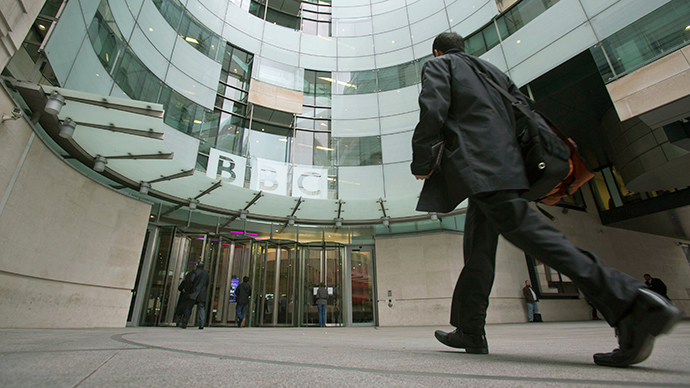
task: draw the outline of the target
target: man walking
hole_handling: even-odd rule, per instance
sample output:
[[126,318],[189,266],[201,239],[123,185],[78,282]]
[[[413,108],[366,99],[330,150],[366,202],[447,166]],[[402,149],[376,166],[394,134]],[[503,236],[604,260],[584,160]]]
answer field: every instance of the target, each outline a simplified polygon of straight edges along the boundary
[[181,328],[186,329],[193,305],[196,304],[197,306],[199,322],[199,330],[203,330],[205,325],[205,320],[206,316],[205,309],[205,305],[207,297],[207,288],[209,280],[209,273],[203,268],[205,264],[199,262],[195,271],[193,280],[192,289],[189,295],[189,299],[193,301],[185,311]]
[[[643,361],[651,354],[655,336],[668,332],[682,318],[680,310],[646,288],[643,283],[615,269],[604,267],[596,256],[572,245],[561,232],[552,226],[521,197],[520,193],[529,187],[515,133],[515,121],[511,106],[471,68],[470,62],[523,103],[527,103],[527,99],[504,73],[490,63],[464,54],[464,39],[455,33],[442,33],[435,39],[432,47],[434,58],[425,63],[422,70],[422,90],[419,97],[420,119],[412,138],[413,158],[411,169],[416,178],[426,180],[417,206],[417,211],[449,213],[464,199],[469,197],[464,236],[464,267],[457,282],[453,296],[450,323],[457,329],[449,333],[436,330],[435,337],[446,346],[465,349],[467,353],[488,354],[488,345],[485,335],[485,324],[490,292],[494,281],[496,249],[499,235],[531,256],[569,277],[602,314],[609,324],[617,328],[620,347],[612,352],[594,354],[594,362],[600,365],[623,367]],[[440,165],[432,171],[432,147],[440,141],[446,142]]]
[[530,281],[526,279],[525,283],[525,287],[523,289],[523,296],[525,296],[528,313],[528,318],[529,322],[535,322],[535,314],[539,314],[537,303],[539,299],[534,291],[531,287]]
[[245,327],[245,322],[244,320],[246,315],[247,307],[249,303],[249,298],[251,295],[251,287],[249,283],[248,284],[249,278],[248,276],[243,276],[243,282],[237,288],[235,292],[236,298],[236,319],[238,327]]
[[670,299],[667,294],[667,287],[662,280],[658,278],[654,278],[649,274],[644,274],[643,276],[645,280],[645,284],[650,290],[655,292],[670,301]]

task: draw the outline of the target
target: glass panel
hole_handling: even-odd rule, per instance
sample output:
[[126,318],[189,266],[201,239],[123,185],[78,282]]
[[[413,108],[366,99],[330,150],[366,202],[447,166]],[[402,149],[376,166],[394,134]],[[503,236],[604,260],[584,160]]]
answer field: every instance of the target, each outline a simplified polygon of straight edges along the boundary
[[420,82],[417,70],[414,62],[410,62],[403,64],[387,68],[379,69],[378,76],[378,81],[379,91],[395,90],[416,84]]
[[313,165],[320,166],[331,166],[335,164],[335,154],[333,146],[331,142],[331,133],[314,133],[314,158]]
[[357,94],[374,93],[377,89],[376,70],[372,70],[368,71],[346,72],[334,73],[336,80],[336,94]]
[[173,246],[173,229],[161,228],[160,238],[156,255],[153,261],[152,273],[151,278],[148,284],[147,296],[145,300],[144,315],[140,323],[145,326],[153,326],[158,323],[161,312],[161,306],[164,300],[167,270]]
[[157,101],[162,87],[162,82],[154,76],[134,54],[131,50],[127,49],[122,58],[120,64],[114,72],[113,77],[120,88],[132,99],[155,102]]
[[303,325],[318,325],[318,314],[317,307],[315,304],[315,291],[321,281],[321,273],[322,247],[304,247],[305,255],[305,261],[304,284],[305,285],[303,305]]
[[[509,34],[512,34],[540,15],[549,8],[560,1],[558,0],[524,0],[505,13],[500,19],[504,19]],[[505,40],[508,35],[502,36]]]
[[342,307],[341,303],[342,289],[342,249],[336,248],[326,248],[325,253],[325,265],[326,273],[325,282],[329,295],[326,313],[326,324],[333,324],[342,325]]
[[[213,236],[207,235],[207,241],[204,261],[206,264],[205,268],[209,273],[209,285],[208,300],[205,308],[207,316],[206,321],[212,324],[221,322],[223,306],[220,306],[221,296],[221,292],[224,292],[224,279],[227,274],[227,258],[223,256],[219,257],[219,250],[222,251],[218,236]],[[227,248],[224,253],[227,255]],[[222,300],[224,303],[225,296]]]
[[247,148],[248,120],[239,117],[234,115],[230,115],[226,113],[220,113],[220,124],[216,146],[218,149],[230,152],[237,155],[245,155]]
[[195,117],[196,113],[197,104],[195,104],[169,87],[165,86],[162,91],[161,96],[158,102],[165,106],[165,111],[164,122],[174,128],[185,133],[191,134],[193,127],[193,117]]
[[343,166],[374,165],[382,164],[381,140],[379,135],[370,137],[348,138],[337,138],[338,150],[338,165]]
[[112,12],[108,6],[107,2],[101,2],[92,22],[89,27],[88,33],[94,50],[104,68],[110,73],[112,69],[120,51],[125,47],[121,34],[113,18]]
[[295,261],[295,249],[291,247],[290,248],[282,247],[281,250],[280,273],[278,311],[278,324],[287,324],[289,325],[294,323],[294,309],[295,305],[294,301],[295,275],[296,266]]
[[[276,127],[254,122],[252,125],[253,128],[250,134],[250,140],[249,153],[252,157],[256,157],[279,161],[283,162],[287,162],[288,151],[288,143],[289,139],[286,134],[282,136],[267,132]],[[260,128],[259,131],[255,129]]]
[[[671,53],[690,42],[690,31],[687,27],[690,14],[690,3],[685,1],[671,1],[607,38],[591,50],[605,82],[609,82],[667,54]],[[598,54],[597,50],[604,50],[602,54]]]
[[210,58],[215,60],[220,42],[220,37],[207,28],[193,16],[189,13],[185,12],[178,32],[179,36],[187,42],[198,51]]
[[248,90],[248,86],[251,75],[251,72],[253,60],[253,55],[243,51],[228,44],[226,47],[226,53],[223,58],[223,63],[222,68],[225,72],[227,78],[220,78],[227,83],[243,90]]
[[374,323],[373,280],[373,272],[372,251],[352,251],[350,259],[351,269],[352,310],[352,323]]
[[313,161],[313,136],[313,132],[303,131],[296,131],[294,142],[294,156],[293,162],[296,164],[308,165],[312,165]]
[[153,0],[154,5],[157,7],[161,14],[166,20],[170,25],[171,27],[177,31],[183,12],[184,8],[180,2],[176,0]]
[[277,252],[276,248],[268,248],[266,258],[264,277],[263,309],[263,317],[262,324],[272,324],[273,312],[273,302],[275,297],[274,293],[275,287],[276,263],[276,258]]

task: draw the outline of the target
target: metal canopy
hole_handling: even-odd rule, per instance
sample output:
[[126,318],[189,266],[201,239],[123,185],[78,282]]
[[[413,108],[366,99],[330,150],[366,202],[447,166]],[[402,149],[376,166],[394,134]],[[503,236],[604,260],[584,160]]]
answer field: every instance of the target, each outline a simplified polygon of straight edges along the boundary
[[[107,163],[100,175],[118,184],[115,188],[123,190],[132,189],[138,196],[142,181],[151,185],[146,195],[175,204],[177,208],[188,207],[192,199],[198,200],[197,209],[226,217],[222,224],[231,222],[240,216],[241,211],[246,210],[247,219],[287,224],[289,215],[294,217],[296,223],[310,225],[334,225],[336,218],[343,218],[342,225],[363,225],[380,223],[383,217],[390,217],[390,223],[427,220],[431,216],[414,210],[417,202],[417,191],[405,198],[331,199],[300,198],[271,194],[232,185],[208,177],[204,172],[192,169],[176,157],[166,143],[163,105],[139,101],[103,96],[36,84],[14,81],[11,86],[20,94],[33,113],[33,123],[38,122],[53,141],[73,158],[92,169],[97,157],[106,157]],[[43,110],[52,92],[57,92],[66,99],[65,104],[56,117]],[[77,123],[72,137],[64,138],[59,135],[62,124],[67,118]],[[465,208],[461,207],[448,215],[464,213]]]

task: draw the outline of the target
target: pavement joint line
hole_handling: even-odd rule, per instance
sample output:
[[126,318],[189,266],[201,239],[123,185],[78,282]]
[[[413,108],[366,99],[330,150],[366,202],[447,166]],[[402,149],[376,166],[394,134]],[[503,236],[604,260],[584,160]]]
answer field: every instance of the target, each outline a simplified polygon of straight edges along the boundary
[[544,378],[517,376],[489,375],[457,374],[429,372],[404,371],[368,368],[357,368],[331,365],[315,364],[308,364],[284,361],[265,360],[185,350],[171,348],[155,345],[149,345],[126,339],[123,336],[139,333],[124,333],[111,336],[113,340],[131,345],[152,349],[176,353],[228,360],[274,365],[288,366],[317,369],[335,370],[349,372],[359,372],[376,374],[399,375],[436,378],[446,378],[476,380],[486,380],[520,382],[545,383],[589,385],[602,385],[606,386],[617,385],[648,387],[681,387],[690,388],[690,384],[647,382],[623,380],[583,380],[559,378]]
[[58,350],[60,349],[52,350],[33,350],[5,351],[0,351],[0,356],[5,355],[25,354],[44,353],[82,352],[87,351],[111,351],[134,350],[143,350],[149,347],[144,347],[136,346],[138,347],[120,348],[112,348],[74,349],[68,349]]
[[121,349],[117,351],[105,361],[102,364],[97,367],[74,386],[74,388],[76,388],[79,386],[106,364],[121,352],[122,349]]

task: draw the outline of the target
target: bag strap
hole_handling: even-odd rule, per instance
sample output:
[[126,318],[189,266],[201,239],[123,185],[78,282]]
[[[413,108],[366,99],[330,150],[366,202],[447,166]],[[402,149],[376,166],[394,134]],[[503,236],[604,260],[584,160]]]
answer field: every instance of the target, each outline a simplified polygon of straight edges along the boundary
[[476,65],[472,60],[461,55],[461,56],[470,67],[478,76],[482,78],[491,86],[502,95],[502,97],[510,103],[514,108],[519,110],[521,114],[528,118],[533,119],[533,111],[521,101],[519,100],[505,89],[497,83],[486,73],[478,69]]

